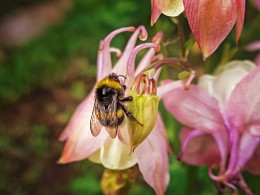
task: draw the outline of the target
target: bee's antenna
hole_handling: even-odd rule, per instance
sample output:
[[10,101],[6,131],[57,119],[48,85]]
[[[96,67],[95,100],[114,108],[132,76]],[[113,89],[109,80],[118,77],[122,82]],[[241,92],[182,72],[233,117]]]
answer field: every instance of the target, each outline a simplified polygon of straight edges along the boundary
[[117,77],[124,77],[125,80],[127,78],[123,75],[117,75]]

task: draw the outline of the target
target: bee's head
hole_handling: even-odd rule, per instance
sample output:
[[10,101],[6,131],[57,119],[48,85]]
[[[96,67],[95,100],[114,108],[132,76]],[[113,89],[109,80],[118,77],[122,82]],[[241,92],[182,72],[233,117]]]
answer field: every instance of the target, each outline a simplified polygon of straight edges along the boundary
[[115,73],[110,73],[112,74],[108,75],[108,79],[109,77],[110,79],[115,81],[121,83],[119,78],[122,77],[125,79],[127,78],[123,75],[118,75]]
[[104,87],[100,88],[100,95],[103,96],[110,96],[114,94],[115,92],[116,91],[112,88],[107,86],[102,86]]

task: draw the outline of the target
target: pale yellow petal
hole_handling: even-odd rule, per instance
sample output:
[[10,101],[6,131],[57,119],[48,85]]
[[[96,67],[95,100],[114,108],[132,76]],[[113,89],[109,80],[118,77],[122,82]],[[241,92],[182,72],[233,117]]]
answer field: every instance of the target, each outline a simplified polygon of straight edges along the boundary
[[134,154],[131,154],[130,156],[130,145],[123,144],[118,138],[117,136],[115,139],[109,138],[102,148],[101,146],[100,155],[100,160],[104,167],[111,169],[114,169],[121,170],[129,168],[133,166],[137,163],[137,159]]
[[168,3],[168,5],[164,7],[163,11],[162,9],[162,12],[164,15],[174,17],[180,15],[184,10],[184,6],[182,0],[170,0]]

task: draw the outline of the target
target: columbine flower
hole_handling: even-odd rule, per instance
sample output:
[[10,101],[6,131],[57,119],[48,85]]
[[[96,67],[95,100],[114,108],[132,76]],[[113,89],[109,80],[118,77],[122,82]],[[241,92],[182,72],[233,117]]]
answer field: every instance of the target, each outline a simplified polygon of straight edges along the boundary
[[[221,183],[234,190],[236,190],[234,185],[238,183],[247,194],[253,194],[247,186],[241,174],[242,169],[255,174],[260,174],[260,119],[259,115],[260,105],[260,96],[259,92],[260,88],[260,68],[248,61],[233,61],[225,66],[221,74],[215,76],[205,75],[200,79],[199,86],[192,85],[187,92],[180,88],[172,91],[163,97],[164,102],[169,111],[185,126],[182,130],[180,136],[182,143],[182,150],[179,159],[189,164],[198,165],[204,164],[211,166],[210,171],[210,177],[217,183],[219,188],[222,187]],[[213,175],[212,168],[216,168],[217,164],[219,168],[219,172],[217,176]]]
[[[243,27],[245,11],[245,0],[220,0],[216,1],[206,0],[183,0],[184,7],[187,19],[188,19],[189,25],[194,36],[203,54],[204,58],[206,58],[214,52],[229,33],[232,29],[236,22],[236,43],[239,40]],[[161,1],[152,0],[152,24],[157,20],[160,14],[159,10],[166,9],[168,13],[171,9],[174,13],[174,9],[180,10],[179,9],[178,5],[169,7],[171,2],[178,4],[183,1],[177,1],[171,0],[165,1],[161,0]]]
[[[90,120],[94,104],[94,93],[95,87],[84,101],[78,107],[72,117],[72,118],[60,137],[61,142],[67,140],[59,163],[67,163],[81,160],[88,158],[95,162],[103,164],[106,168],[120,170],[127,169],[137,164],[146,182],[153,187],[157,194],[163,194],[169,182],[168,163],[167,148],[168,150],[168,143],[166,139],[165,130],[160,114],[155,113],[151,113],[155,121],[150,127],[151,134],[147,133],[145,141],[143,138],[137,140],[138,146],[133,153],[129,155],[131,145],[124,144],[126,140],[124,136],[125,132],[128,132],[127,125],[119,126],[118,135],[115,139],[112,139],[103,127],[99,135],[95,137],[91,134],[90,127]],[[119,75],[126,75],[127,77],[125,84],[127,89],[126,96],[135,80],[135,77],[148,67],[153,60],[158,60],[160,56],[155,55],[155,51],[159,46],[158,44],[162,37],[162,33],[158,33],[154,38],[154,42],[141,44],[135,47],[136,40],[139,34],[141,39],[145,39],[147,35],[145,28],[141,26],[135,30],[133,27],[121,28],[111,33],[103,40],[100,43],[97,66],[98,66],[97,78],[98,82],[112,72]],[[110,52],[114,51],[120,53],[118,49],[110,47],[110,43],[113,37],[122,32],[128,31],[134,32],[124,50],[120,58],[112,69]],[[135,70],[135,58],[138,52],[145,48],[151,48],[144,56]],[[148,121],[142,121],[145,125]],[[139,116],[137,118],[141,120]]]

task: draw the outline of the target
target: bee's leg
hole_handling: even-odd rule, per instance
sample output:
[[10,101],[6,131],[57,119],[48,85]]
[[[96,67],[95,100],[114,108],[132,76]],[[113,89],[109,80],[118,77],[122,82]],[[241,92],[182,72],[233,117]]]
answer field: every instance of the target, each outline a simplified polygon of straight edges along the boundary
[[127,96],[129,97],[125,97],[120,100],[122,102],[129,102],[133,101],[133,97],[131,96]]
[[[121,104],[118,105],[122,108],[122,109],[126,115],[129,119],[136,122],[142,126],[144,125],[142,124],[133,116],[131,112],[129,112],[125,106]],[[129,97],[131,97],[130,95]]]

